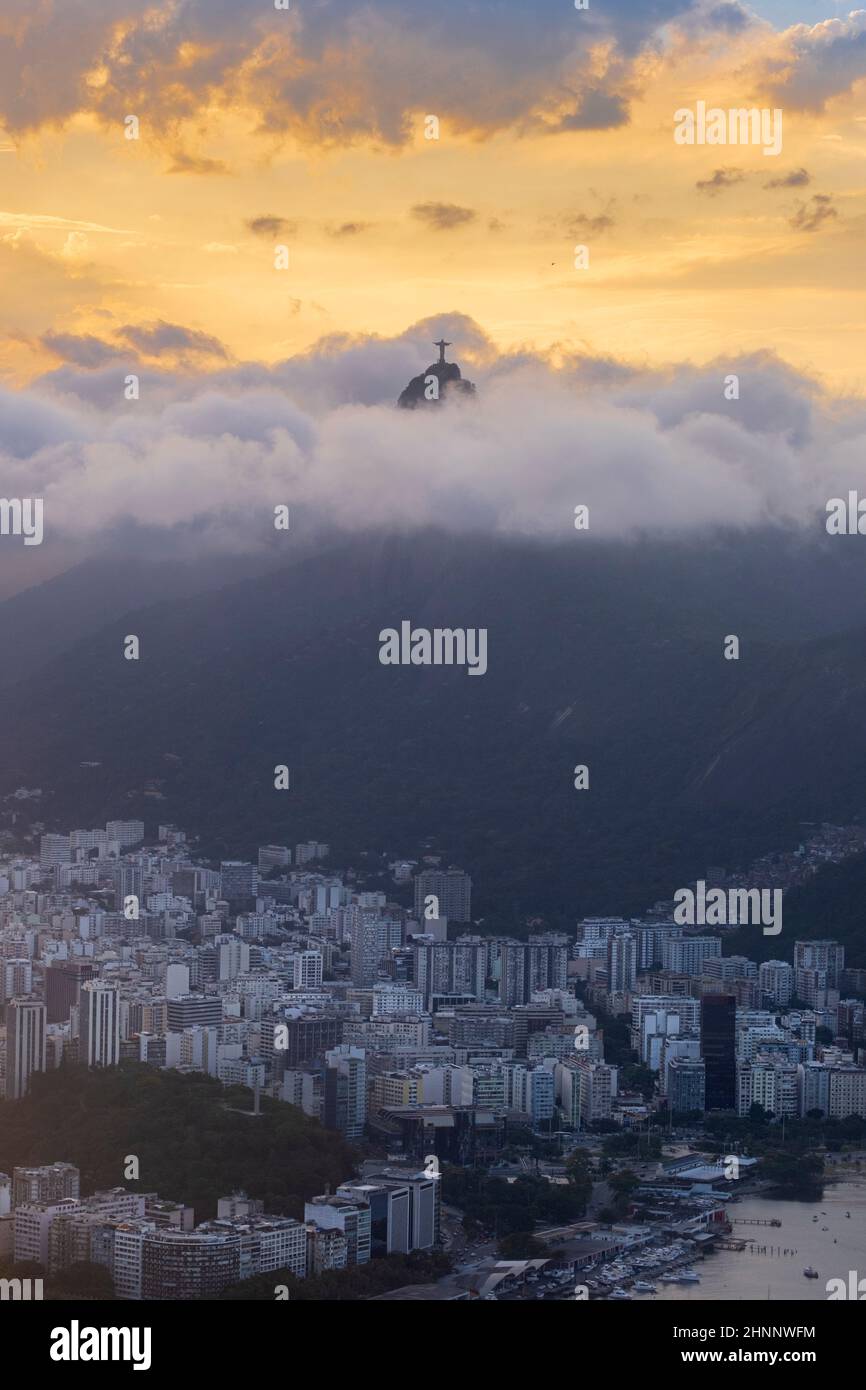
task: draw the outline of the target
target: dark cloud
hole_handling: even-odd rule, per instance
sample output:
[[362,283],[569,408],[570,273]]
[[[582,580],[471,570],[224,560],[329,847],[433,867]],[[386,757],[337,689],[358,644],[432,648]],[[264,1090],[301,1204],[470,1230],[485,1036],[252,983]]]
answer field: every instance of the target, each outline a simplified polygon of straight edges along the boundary
[[607,213],[602,213],[595,216],[581,213],[573,216],[568,220],[567,229],[569,235],[577,236],[586,234],[599,235],[615,226],[615,219]]
[[768,190],[780,188],[801,187],[807,186],[811,181],[811,176],[807,170],[801,167],[764,183],[763,187]]
[[451,230],[474,221],[477,215],[473,209],[442,202],[428,202],[416,205],[411,209],[412,216],[437,231]]
[[228,355],[224,346],[216,337],[179,325],[160,320],[148,324],[138,325],[125,325],[118,330],[119,336],[138,351],[148,356],[158,356],[163,354],[184,356],[188,354],[226,359]]
[[[129,112],[146,115],[150,136],[168,142],[179,126],[221,106],[252,113],[252,124],[266,136],[289,136],[312,143],[346,145],[362,138],[398,146],[413,138],[419,112],[440,113],[457,130],[485,136],[538,119],[549,128],[561,112],[563,92],[574,92],[577,103],[562,128],[605,129],[626,119],[617,91],[599,92],[596,53],[615,53],[625,80],[639,75],[640,54],[655,47],[666,25],[703,10],[699,0],[609,0],[578,14],[567,0],[544,6],[495,0],[374,0],[318,0],[280,12],[261,0],[195,0],[144,6],[131,0],[64,0],[64,4],[20,6],[20,0],[0,0],[0,114],[11,132],[64,121],[85,110],[118,127]],[[98,70],[100,84],[85,80]]]
[[706,16],[707,24],[718,29],[731,34],[736,34],[741,32],[753,22],[752,16],[739,4],[727,2],[715,6]]
[[745,175],[741,169],[735,168],[720,168],[715,170],[710,179],[697,181],[695,186],[698,191],[705,192],[711,196],[715,196],[725,189],[744,181]]
[[374,224],[367,222],[355,222],[354,221],[335,225],[328,228],[328,234],[336,238],[351,237],[361,234],[369,229]]
[[814,194],[808,202],[800,203],[794,215],[790,220],[790,224],[793,229],[798,231],[815,232],[825,223],[838,217],[838,212],[832,202],[832,198],[828,195]]
[[98,368],[118,357],[120,349],[93,335],[79,335],[48,331],[39,339],[45,348],[65,361],[86,369]]
[[270,239],[280,235],[289,236],[294,235],[297,230],[297,224],[290,220],[274,215],[262,215],[255,218],[246,220],[245,226],[255,235]]
[[558,132],[572,130],[601,130],[614,128],[627,124],[629,117],[627,101],[622,96],[595,88],[588,88],[574,111],[566,115],[551,129]]
[[173,155],[173,162],[166,171],[170,174],[182,174],[189,173],[203,175],[222,175],[230,173],[228,167],[222,160],[215,160],[179,151]]

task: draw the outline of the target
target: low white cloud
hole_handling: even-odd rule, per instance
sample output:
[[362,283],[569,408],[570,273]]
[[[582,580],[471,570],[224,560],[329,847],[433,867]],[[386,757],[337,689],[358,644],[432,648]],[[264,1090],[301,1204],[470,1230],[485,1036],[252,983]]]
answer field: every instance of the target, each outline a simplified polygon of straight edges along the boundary
[[[247,363],[210,373],[149,376],[142,401],[123,400],[123,375],[131,366],[62,367],[25,392],[0,392],[0,455],[6,496],[44,496],[47,538],[107,540],[121,527],[158,528],[183,548],[194,533],[197,543],[243,550],[273,539],[273,507],[286,502],[305,535],[326,528],[412,527],[436,524],[456,530],[561,537],[572,531],[575,505],[590,507],[590,532],[599,537],[813,523],[829,497],[866,483],[866,406],[829,399],[811,382],[769,355],[659,372],[580,355],[551,362],[530,351],[498,358],[478,326],[456,314],[417,325],[395,340],[334,338],[273,368]],[[393,405],[404,384],[434,359],[434,329],[455,341],[449,354],[479,386],[475,400],[412,411]],[[732,372],[740,376],[740,400],[724,400],[724,378]]]

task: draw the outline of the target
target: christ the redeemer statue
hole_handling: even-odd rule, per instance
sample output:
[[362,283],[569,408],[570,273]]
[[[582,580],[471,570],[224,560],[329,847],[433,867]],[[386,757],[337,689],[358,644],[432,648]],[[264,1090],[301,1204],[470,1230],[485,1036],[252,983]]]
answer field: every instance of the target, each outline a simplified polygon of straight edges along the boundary
[[398,407],[414,409],[419,406],[437,407],[444,398],[451,395],[471,397],[475,394],[475,385],[462,379],[460,368],[456,363],[446,362],[445,349],[453,344],[443,338],[434,344],[439,350],[439,360],[411,380],[398,399]]

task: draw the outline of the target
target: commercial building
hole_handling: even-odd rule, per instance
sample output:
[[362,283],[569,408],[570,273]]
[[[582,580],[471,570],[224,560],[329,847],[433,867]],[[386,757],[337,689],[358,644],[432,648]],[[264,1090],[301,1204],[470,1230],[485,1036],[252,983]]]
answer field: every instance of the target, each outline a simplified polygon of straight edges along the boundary
[[82,985],[80,993],[80,1060],[89,1067],[117,1066],[120,1059],[120,990],[100,980],[90,980]]
[[736,1000],[732,995],[706,995],[701,1002],[701,1051],[705,1066],[705,1098],[707,1111],[736,1109],[737,1100],[735,1036],[736,1018]]
[[672,1057],[667,1068],[667,1097],[671,1113],[705,1112],[705,1093],[706,1077],[704,1061],[700,1058]]
[[222,999],[218,996],[191,993],[168,999],[166,1011],[167,1032],[181,1032],[194,1026],[205,1027],[219,1027],[223,1021]]

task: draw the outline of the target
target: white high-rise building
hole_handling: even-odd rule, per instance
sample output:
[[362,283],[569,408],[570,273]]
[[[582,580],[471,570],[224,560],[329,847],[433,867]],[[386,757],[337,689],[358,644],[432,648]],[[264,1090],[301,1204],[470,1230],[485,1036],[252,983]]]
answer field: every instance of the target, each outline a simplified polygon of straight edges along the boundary
[[428,942],[416,939],[413,948],[415,985],[422,993],[428,1011],[434,995],[468,995],[483,1001],[487,966],[487,949],[480,938],[467,936],[448,942]]
[[214,1076],[218,1075],[219,1049],[219,1031],[216,1027],[200,1026],[193,1026],[179,1033],[166,1033],[166,1065],[170,1067],[189,1067]]
[[839,987],[841,973],[844,968],[845,956],[845,948],[834,940],[797,941],[794,946],[794,971],[810,969],[827,973],[829,986],[833,988]]
[[797,1115],[799,1111],[800,1079],[797,1065],[772,1056],[759,1054],[753,1062],[740,1064],[737,1071],[738,1093],[738,1115],[747,1116],[752,1105],[760,1105],[764,1111],[778,1118]]
[[286,846],[269,845],[258,848],[258,869],[260,874],[265,874],[275,868],[285,868],[291,865],[291,850]]
[[74,1165],[62,1161],[47,1165],[31,1166],[18,1166],[13,1169],[12,1182],[13,1204],[36,1203],[52,1204],[67,1198],[78,1198],[80,1194],[80,1170]]
[[854,1066],[841,1066],[831,1068],[829,1086],[829,1114],[831,1118],[844,1119],[854,1115],[866,1119],[866,1069]]
[[116,1294],[119,1299],[141,1300],[144,1240],[147,1233],[155,1231],[156,1227],[152,1221],[143,1220],[139,1221],[124,1221],[114,1226],[111,1270]]
[[292,988],[297,989],[317,988],[321,986],[323,977],[323,966],[324,962],[322,953],[314,950],[306,950],[295,953],[291,958],[292,970]]
[[767,1050],[769,1044],[784,1044],[788,1037],[785,1031],[777,1026],[774,1021],[749,1023],[744,1026],[736,1026],[736,1051],[737,1061],[750,1062],[761,1052]]
[[668,1094],[670,1065],[674,1061],[696,1061],[700,1059],[700,1038],[682,1038],[677,1035],[664,1039],[660,1053],[659,1080],[659,1093],[664,1096]]
[[771,960],[760,963],[759,970],[759,988],[775,1005],[784,1006],[790,1003],[794,989],[794,971],[791,964],[783,961]]
[[578,926],[578,933],[580,942],[587,947],[601,945],[606,946],[611,937],[616,933],[630,930],[630,924],[627,920],[620,917],[590,917],[582,919]]
[[119,989],[101,980],[85,982],[80,991],[80,1060],[89,1067],[118,1065],[120,1057],[120,1000]]
[[424,998],[422,992],[410,984],[383,982],[373,986],[373,1017],[379,1017],[391,1014],[400,1014],[417,1015],[424,1012]]
[[662,966],[664,970],[679,974],[698,976],[703,973],[704,962],[709,959],[721,956],[721,938],[710,936],[692,936],[688,937],[667,939],[662,942]]
[[663,1046],[669,1038],[682,1036],[689,1028],[682,1011],[674,1007],[646,1012],[642,1017],[641,1024],[640,1050],[641,1058],[646,1066],[655,1071],[660,1069]]
[[349,933],[351,949],[351,974],[353,985],[362,988],[370,988],[377,978],[379,963],[382,957],[381,938],[378,911],[356,908],[352,913]]
[[582,1123],[585,1126],[604,1119],[609,1119],[612,1113],[612,1104],[617,1092],[618,1068],[602,1062],[587,1062],[578,1064],[580,1088],[580,1104]]
[[799,1078],[799,1113],[802,1118],[808,1116],[810,1111],[820,1111],[824,1117],[830,1114],[830,1078],[831,1068],[824,1063],[808,1062],[798,1066]]
[[330,851],[328,844],[312,841],[295,845],[295,863],[299,866],[314,861],[322,860],[328,857]]
[[563,1062],[556,1062],[553,1069],[557,1100],[560,1108],[563,1122],[567,1127],[575,1129],[584,1128],[598,1120],[610,1119],[613,1100],[617,1093],[617,1068],[606,1063],[587,1060],[570,1059]]
[[250,947],[248,943],[233,935],[226,935],[218,938],[216,943],[219,954],[218,959],[218,979],[223,980],[231,980],[249,972],[250,966]]
[[45,1004],[37,1000],[16,998],[7,1005],[6,1016],[7,1038],[6,1077],[6,1099],[20,1099],[28,1093],[32,1073],[46,1071],[46,1039],[47,1017]]
[[4,1003],[12,998],[31,995],[33,987],[32,961],[28,958],[14,958],[0,959],[0,1003]]
[[117,841],[122,850],[139,843],[144,840],[144,822],[135,820],[129,821],[116,820],[107,822],[106,829],[107,841]]
[[324,1122],[328,1127],[340,1130],[348,1139],[358,1139],[362,1137],[367,1115],[366,1054],[364,1049],[342,1044],[325,1053],[326,1066],[324,1096]]
[[51,869],[56,865],[69,863],[71,859],[70,837],[68,835],[46,834],[41,836],[40,843],[40,868],[45,869]]
[[190,990],[190,967],[179,963],[172,963],[167,966],[166,975],[166,998],[175,999],[188,994]]
[[91,830],[79,829],[71,832],[69,838],[71,850],[79,849],[87,851],[104,848],[108,838],[106,831],[97,829]]
[[69,1198],[52,1203],[35,1202],[18,1204],[14,1210],[14,1258],[16,1263],[37,1262],[47,1269],[49,1265],[49,1245],[51,1226],[60,1214],[81,1209],[79,1199]]
[[282,1101],[302,1109],[307,1115],[319,1118],[321,1110],[321,1099],[315,1096],[315,1076],[311,1073],[298,1070],[287,1070],[283,1075],[279,1096]]
[[316,1197],[305,1203],[304,1219],[325,1230],[336,1229],[342,1232],[348,1241],[348,1265],[368,1263],[371,1255],[371,1213],[369,1203],[361,1200],[326,1195]]
[[410,1217],[411,1197],[408,1185],[402,1183],[378,1181],[374,1182],[347,1182],[337,1187],[337,1196],[368,1203],[371,1211],[372,1252],[377,1255],[383,1255],[396,1253],[407,1254],[411,1248],[410,1241]]
[[637,944],[635,936],[628,932],[618,932],[610,937],[608,943],[608,978],[607,989],[610,994],[629,993],[633,990],[636,978],[637,956]]
[[555,1082],[553,1070],[542,1066],[538,1066],[529,1070],[519,1069],[524,1072],[519,1089],[515,1086],[513,1093],[516,1101],[518,1093],[522,1093],[522,1104],[518,1108],[529,1114],[532,1128],[548,1127],[555,1110]]
[[669,995],[636,995],[632,1002],[632,1019],[631,1044],[640,1054],[642,1061],[653,1070],[659,1070],[662,1044],[667,1037],[699,1037],[700,1025],[700,1001],[687,996]]

